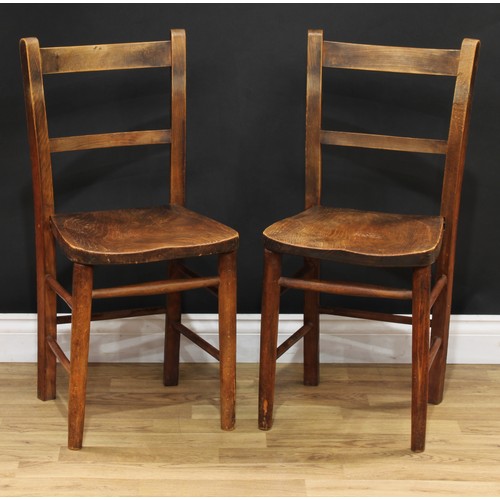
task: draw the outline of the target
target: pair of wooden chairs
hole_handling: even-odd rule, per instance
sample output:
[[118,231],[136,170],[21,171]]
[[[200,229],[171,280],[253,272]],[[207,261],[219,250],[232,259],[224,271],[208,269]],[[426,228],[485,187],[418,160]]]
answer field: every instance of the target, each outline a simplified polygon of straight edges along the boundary
[[[73,47],[41,48],[34,37],[20,40],[34,189],[36,235],[38,319],[38,397],[43,400],[56,398],[56,360],[69,372],[69,449],[82,447],[90,320],[124,317],[124,311],[92,314],[92,299],[144,295],[167,294],[167,306],[161,310],[141,309],[125,312],[130,315],[166,312],[164,384],[178,384],[180,334],[185,335],[220,361],[221,427],[226,430],[234,428],[235,414],[236,314],[236,259],[238,232],[185,208],[186,80],[185,31],[172,29],[170,41]],[[327,313],[412,324],[412,451],[424,450],[427,402],[439,403],[443,395],[458,215],[472,93],[479,41],[466,39],[458,51],[375,46],[324,41],[322,31],[308,32],[306,138],[306,186],[305,211],[269,226],[264,232],[265,259],[262,304],[259,404],[259,428],[266,430],[272,427],[276,359],[302,338],[304,342],[304,384],[315,385],[319,382],[319,313]],[[322,67],[448,76],[456,79],[448,140],[400,137],[322,130]],[[172,105],[170,129],[49,138],[43,84],[43,75],[86,71],[119,70],[171,66]],[[333,208],[321,205],[321,145],[348,146],[445,155],[445,162],[440,215],[434,216],[404,215]],[[170,204],[164,207],[63,214],[55,211],[50,155],[63,151],[171,143],[171,185]],[[319,262],[322,258],[364,266],[412,268],[413,272],[412,289],[398,289],[376,285],[319,280]],[[218,291],[219,307],[219,350],[211,346],[181,323],[180,292],[203,287]],[[98,265],[146,263],[169,260],[168,280],[93,290],[93,268]],[[323,293],[412,300],[412,316],[319,307],[319,294]],[[277,345],[280,292],[289,288],[305,290],[304,325],[283,344]],[[183,258],[218,254],[218,276],[200,277],[184,265]],[[73,292],[66,291],[56,278],[56,243],[73,263]],[[292,277],[281,276],[281,259],[285,253],[304,258],[304,268]],[[71,362],[57,343],[56,324],[71,321]],[[56,315],[56,296],[61,297],[72,309],[71,317]]]

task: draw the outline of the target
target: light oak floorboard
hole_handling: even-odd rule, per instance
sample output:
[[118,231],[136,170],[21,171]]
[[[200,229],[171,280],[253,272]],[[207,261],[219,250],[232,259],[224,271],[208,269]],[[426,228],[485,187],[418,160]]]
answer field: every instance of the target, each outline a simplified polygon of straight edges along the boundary
[[409,449],[410,417],[410,368],[402,365],[321,365],[321,384],[317,387],[303,387],[301,365],[278,365],[274,428],[266,433],[257,429],[258,367],[254,364],[238,364],[237,427],[231,432],[221,431],[219,425],[219,377],[217,364],[181,364],[180,384],[176,387],[163,387],[161,366],[157,364],[102,364],[90,366],[84,448],[76,452],[67,450],[67,375],[59,370],[57,400],[43,402],[36,399],[36,368],[34,364],[3,363],[0,370],[0,496],[423,496],[500,496],[500,389],[500,366],[452,365],[448,367],[445,399],[439,406],[430,405],[426,452],[414,455]]

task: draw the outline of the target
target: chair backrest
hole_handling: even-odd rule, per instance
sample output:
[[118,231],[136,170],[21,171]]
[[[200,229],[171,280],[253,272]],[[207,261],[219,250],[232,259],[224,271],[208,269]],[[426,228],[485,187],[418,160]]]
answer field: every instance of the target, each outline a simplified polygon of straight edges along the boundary
[[[37,38],[25,38],[20,41],[20,48],[23,76],[35,204],[35,223],[41,229],[47,229],[50,217],[54,212],[54,199],[51,154],[61,152],[127,146],[162,144],[171,143],[170,203],[184,206],[185,198],[186,75],[186,46],[184,30],[171,30],[171,41],[40,48]],[[171,129],[121,132],[63,137],[49,137],[43,79],[43,75],[128,69],[171,67]]]
[[[324,41],[322,30],[309,30],[308,35],[306,112],[306,209],[321,203],[321,145],[333,145],[446,155],[441,202],[441,215],[445,218],[448,237],[445,238],[445,249],[454,239],[459,207],[473,86],[479,50],[479,40],[464,39],[460,50],[427,49],[369,45]],[[454,77],[456,81],[448,136],[447,140],[403,137],[326,130],[322,130],[322,67],[345,69],[448,76]]]

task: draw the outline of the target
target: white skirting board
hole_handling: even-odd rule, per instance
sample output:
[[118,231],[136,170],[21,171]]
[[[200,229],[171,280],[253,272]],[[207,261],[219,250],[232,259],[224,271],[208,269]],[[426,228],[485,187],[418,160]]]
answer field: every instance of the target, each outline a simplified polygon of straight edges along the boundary
[[[321,361],[339,363],[409,363],[411,359],[411,338],[409,326],[325,315],[321,317]],[[164,318],[161,314],[154,316],[93,322],[91,331],[90,362],[162,362],[163,356]],[[448,362],[470,364],[500,364],[500,315],[453,315],[451,321]],[[34,362],[36,358],[36,314],[0,314],[0,362]],[[260,314],[239,314],[237,321],[238,334],[237,349],[237,362],[258,362],[259,348]],[[184,314],[182,322],[215,346],[218,342],[218,323],[216,314]],[[182,337],[181,362],[213,362],[213,358]],[[281,342],[301,326],[302,316],[297,314],[280,315],[279,332]],[[302,362],[302,342],[298,342],[278,362]],[[59,330],[59,341],[65,352],[69,353],[69,325],[60,325]]]

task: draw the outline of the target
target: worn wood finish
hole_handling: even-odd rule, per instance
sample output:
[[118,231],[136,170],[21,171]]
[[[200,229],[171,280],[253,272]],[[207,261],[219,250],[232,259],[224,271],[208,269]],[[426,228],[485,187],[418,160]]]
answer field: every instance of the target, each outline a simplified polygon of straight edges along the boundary
[[451,312],[456,246],[457,230],[463,177],[470,119],[473,91],[477,67],[480,44],[478,40],[465,39],[462,44],[459,68],[453,103],[448,140],[449,150],[446,160],[441,202],[441,214],[446,220],[447,227],[442,250],[437,262],[436,271],[437,276],[445,275],[447,279],[447,290],[437,298],[433,308],[433,319],[432,338],[441,337],[442,344],[432,368],[430,376],[429,401],[436,404],[442,401],[443,396],[449,329],[449,320]]
[[299,214],[277,222],[264,230],[265,247],[278,252],[374,266],[392,266],[403,267],[429,264],[434,261],[440,249],[443,230],[443,218],[438,216],[400,215],[316,206]]
[[[304,325],[310,326],[310,330],[304,337],[303,347],[304,373],[303,380],[305,385],[318,385],[319,381],[319,372],[320,368],[319,364],[319,301],[320,295],[318,290],[313,290],[309,289],[304,292]],[[305,259],[305,266],[306,270],[304,278],[307,280],[317,281],[320,277],[320,261],[312,259]]]
[[262,297],[260,353],[259,390],[259,407],[258,424],[260,429],[265,430],[271,429],[273,422],[274,397],[275,389],[278,330],[280,291],[279,279],[281,274],[281,255],[264,249],[264,281]]
[[[221,426],[228,430],[234,428],[236,299],[235,290],[237,232],[220,223],[184,208],[185,192],[186,108],[186,47],[184,30],[171,30],[171,41],[68,47],[41,48],[36,38],[21,39],[20,45],[34,193],[37,276],[38,343],[38,397],[43,400],[56,398],[56,357],[70,372],[68,416],[68,447],[77,450],[82,446],[86,397],[85,393],[90,321],[167,312],[164,384],[172,385],[178,382],[179,330],[218,358],[218,350],[205,344],[185,331],[181,323],[180,292],[202,287],[224,290],[218,302],[221,309]],[[42,74],[166,67],[171,66],[171,129],[118,132],[49,138]],[[51,153],[113,147],[171,144],[171,166],[170,206],[76,213],[55,213],[52,177]],[[147,263],[173,260],[168,279],[159,281],[92,290],[92,270],[94,265]],[[93,299],[153,294],[170,295],[166,307],[130,309],[91,314],[91,303]],[[222,254],[219,275],[211,277],[187,276],[181,269],[179,259]],[[73,263],[74,280],[72,294],[65,290],[57,280],[55,243]],[[72,322],[71,359],[67,358],[57,342],[57,324]],[[72,314],[57,317],[56,300],[58,294],[73,310]]]
[[238,244],[238,233],[224,225],[180,206],[171,205],[162,207],[115,210],[66,214],[57,214],[52,217],[52,225],[56,239],[70,260],[86,264],[126,264],[143,263],[221,253],[234,250]]
[[141,131],[123,132],[74,136],[50,138],[50,147],[51,153],[96,149],[105,148],[130,146],[167,144],[171,142],[171,130],[152,130],[150,131]]
[[72,292],[74,304],[71,329],[71,354],[68,399],[68,448],[74,450],[82,448],[85,411],[86,391],[89,347],[90,324],[92,301],[93,267],[75,264],[73,268],[73,288]]
[[219,276],[214,277],[205,277],[185,279],[176,279],[154,282],[148,282],[144,283],[110,288],[94,289],[91,296],[96,299],[136,296],[159,295],[202,288],[208,286],[219,285]]
[[354,147],[397,151],[427,153],[438,154],[446,154],[447,148],[447,142],[444,140],[401,137],[383,135],[359,133],[334,131],[322,130],[320,137],[321,144],[329,145]]
[[[425,446],[427,402],[440,403],[443,395],[458,215],[474,77],[477,66],[479,41],[465,39],[460,50],[427,49],[379,46],[323,41],[322,30],[309,30],[307,50],[305,211],[272,224],[263,232],[265,252],[263,293],[262,342],[261,352],[260,387],[263,395],[259,399],[259,428],[268,430],[271,426],[275,378],[275,359],[270,353],[278,318],[279,300],[275,298],[275,280],[284,289],[295,288],[305,290],[304,327],[310,326],[311,330],[304,338],[304,383],[313,385],[318,380],[315,372],[319,355],[313,344],[318,312],[408,324],[412,324],[413,350],[412,399],[412,430],[411,447],[413,451],[422,451]],[[322,67],[356,70],[435,75],[455,77],[455,90],[448,139],[418,138],[323,130],[321,126],[322,100]],[[328,145],[446,155],[440,214],[432,216],[391,214],[321,206],[321,144]],[[292,278],[282,276],[275,256],[283,254],[297,255],[308,260],[327,259],[350,264],[377,267],[405,267],[414,269],[412,289],[407,290],[367,284],[327,281],[311,274]],[[319,293],[395,299],[412,299],[412,318],[399,315],[342,308],[323,308],[316,305]],[[277,353],[282,354],[284,348],[297,341],[305,330],[300,330],[283,342]],[[435,275],[431,289],[431,267],[435,264]],[[429,328],[432,323],[432,331],[429,343]]]
[[[277,348],[276,358],[278,359],[300,340],[304,338],[309,334],[310,334],[313,328],[312,324],[308,323],[299,328],[296,332],[289,337],[281,344]],[[308,385],[318,385],[316,384],[305,384]]]
[[63,47],[50,47],[41,49],[43,65],[42,70],[44,74],[59,74],[63,73],[122,70],[171,66],[170,41],[159,41],[157,42],[147,42],[83,46]]
[[[209,354],[218,361],[220,360],[220,354],[219,350],[210,344],[197,334],[193,331],[181,323],[177,322],[172,324],[172,327],[180,334],[181,334]],[[164,384],[167,385],[177,385],[175,384]]]
[[323,36],[322,30],[309,31],[309,39],[307,57],[306,107],[306,137],[305,156],[306,154],[305,205],[306,209],[319,204],[321,196],[321,146],[320,142],[322,95],[322,58]]
[[430,300],[431,267],[415,268],[413,275],[412,330],[412,420],[411,447],[412,451],[421,452],[425,450],[426,423],[427,415],[428,385],[429,357]]
[[218,262],[218,269],[220,278],[218,311],[219,315],[219,339],[220,373],[221,429],[226,430],[232,430],[235,426],[236,384],[236,320],[237,298],[237,269],[236,265],[237,257],[236,251],[219,255]]
[[328,282],[320,279],[315,280],[297,279],[283,277],[279,279],[279,283],[286,287],[311,291],[361,297],[375,297],[402,300],[408,300],[412,298],[412,294],[411,290],[358,283],[348,282]]
[[[173,325],[181,324],[182,304],[182,298],[180,292],[174,292],[167,295],[166,302],[165,331],[164,358],[164,365],[163,370],[165,386],[173,386],[178,385],[179,377],[180,334],[180,330]],[[179,279],[182,275],[181,262],[177,260],[169,261],[168,272],[169,279]]]
[[460,50],[451,50],[370,45],[325,41],[323,45],[323,63],[325,67],[349,69],[418,74],[457,76]]

